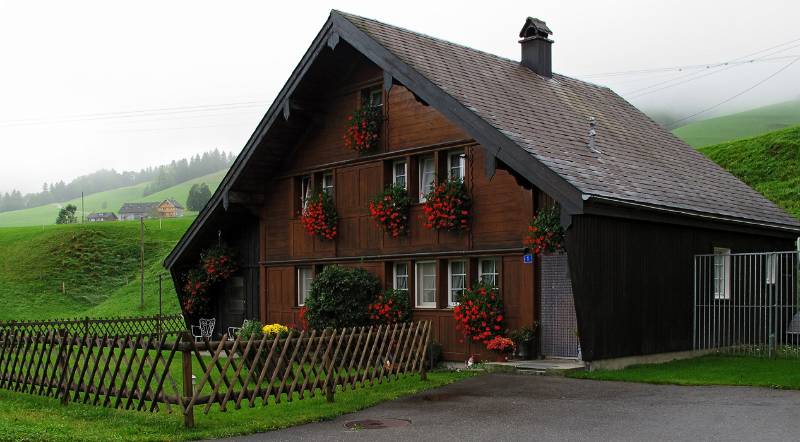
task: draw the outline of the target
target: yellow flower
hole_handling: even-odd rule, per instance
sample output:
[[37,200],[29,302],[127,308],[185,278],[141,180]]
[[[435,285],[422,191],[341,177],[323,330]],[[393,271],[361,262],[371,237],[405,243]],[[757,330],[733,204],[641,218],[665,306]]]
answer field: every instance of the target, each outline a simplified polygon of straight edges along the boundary
[[276,323],[272,324],[268,324],[263,326],[262,331],[265,335],[270,336],[279,336],[288,333],[289,329],[286,326]]

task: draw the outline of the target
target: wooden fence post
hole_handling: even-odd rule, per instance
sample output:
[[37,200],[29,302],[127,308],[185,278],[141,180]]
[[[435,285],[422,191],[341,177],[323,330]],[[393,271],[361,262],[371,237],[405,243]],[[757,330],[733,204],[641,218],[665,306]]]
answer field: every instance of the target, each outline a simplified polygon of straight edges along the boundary
[[[324,390],[326,401],[330,403],[335,402],[334,393],[335,395],[335,387],[331,387],[332,379],[329,374],[332,367],[335,361],[332,361],[329,351],[330,351],[330,344],[323,356],[323,363],[325,367],[326,381],[324,385]],[[335,328],[332,333],[327,336],[332,341],[335,337]]]
[[[69,353],[68,348],[65,344],[67,340],[68,334],[67,329],[62,329],[59,334],[61,335],[60,346],[58,356],[59,378],[59,382],[56,388],[56,395],[61,394],[60,402],[64,405],[68,405],[68,394],[69,388],[67,384],[68,382],[68,363]],[[63,392],[61,388],[62,381],[64,385]]]
[[194,392],[192,381],[192,354],[187,342],[188,337],[185,333],[181,333],[178,338],[182,340],[182,344],[184,344],[181,349],[182,353],[183,395],[182,402],[185,409],[184,412],[184,424],[186,428],[191,428],[195,425],[194,421],[193,406],[188,406],[191,402]]
[[424,328],[425,335],[421,352],[422,354],[420,368],[420,379],[426,382],[427,378],[427,371],[425,361],[427,353],[431,329],[431,324],[429,321]]

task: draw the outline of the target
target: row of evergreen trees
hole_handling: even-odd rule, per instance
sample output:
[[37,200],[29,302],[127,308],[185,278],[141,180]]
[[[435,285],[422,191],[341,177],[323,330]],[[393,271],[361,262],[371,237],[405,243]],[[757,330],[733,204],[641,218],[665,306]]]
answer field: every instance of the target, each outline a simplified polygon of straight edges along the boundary
[[82,191],[86,195],[138,184],[151,181],[145,188],[143,197],[185,181],[212,173],[230,166],[236,156],[216,150],[196,155],[188,159],[173,161],[169,164],[133,171],[118,172],[104,169],[75,179],[67,183],[63,181],[44,184],[41,192],[24,194],[17,190],[0,194],[0,212],[36,207],[52,203],[59,203],[80,197]]

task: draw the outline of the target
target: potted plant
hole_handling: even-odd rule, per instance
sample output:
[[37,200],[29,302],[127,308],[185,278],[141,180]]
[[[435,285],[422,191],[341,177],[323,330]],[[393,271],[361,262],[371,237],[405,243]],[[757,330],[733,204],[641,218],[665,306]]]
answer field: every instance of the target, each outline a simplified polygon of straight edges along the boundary
[[426,195],[426,199],[423,205],[425,227],[429,229],[456,231],[466,231],[470,229],[469,223],[471,215],[471,198],[463,181],[459,179],[449,179],[438,184]]
[[516,356],[521,359],[525,360],[534,358],[537,355],[534,347],[535,343],[537,323],[535,321],[533,325],[524,327],[520,329],[510,331],[508,334],[509,338],[513,340],[516,346]]
[[539,210],[529,225],[524,243],[526,246],[531,248],[533,254],[538,255],[542,253],[553,253],[563,251],[564,231],[560,223],[560,209],[556,204]]
[[382,110],[380,106],[364,105],[355,111],[352,115],[348,116],[347,128],[343,137],[344,143],[346,147],[360,153],[368,152],[376,148],[379,143],[379,136],[380,124],[382,120]]
[[310,199],[303,210],[300,219],[307,233],[312,236],[316,235],[320,238],[327,240],[334,240],[337,235],[338,214],[335,207],[332,195],[328,192],[319,192]]
[[370,215],[378,226],[382,227],[383,230],[393,238],[396,238],[407,233],[410,203],[406,188],[399,184],[395,184],[387,188],[380,194],[371,200],[369,204]]
[[507,361],[509,356],[514,353],[515,349],[514,341],[507,337],[498,335],[491,339],[486,344],[486,348],[496,354],[498,358],[498,362]]

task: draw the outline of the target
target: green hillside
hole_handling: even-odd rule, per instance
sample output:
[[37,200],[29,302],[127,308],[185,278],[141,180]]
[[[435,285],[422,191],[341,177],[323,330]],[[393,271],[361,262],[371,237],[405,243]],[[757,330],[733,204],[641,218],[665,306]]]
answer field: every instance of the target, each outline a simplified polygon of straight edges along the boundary
[[694,147],[700,147],[758,135],[800,124],[800,100],[781,103],[721,117],[698,121],[678,128],[673,131],[675,135]]
[[[142,183],[138,185],[121,188],[89,195],[84,198],[85,210],[87,215],[93,212],[104,211],[112,211],[116,213],[124,202],[133,202],[156,201],[173,198],[185,205],[191,186],[196,183],[206,182],[213,191],[218,186],[227,171],[223,170],[218,172],[190,180],[185,182],[144,197],[143,192],[148,183]],[[59,205],[52,204],[28,209],[0,213],[0,227],[43,225],[53,225],[59,210]],[[61,205],[74,204],[78,207],[78,213],[80,217],[80,198],[62,203]]]
[[792,128],[781,130],[750,138],[704,147],[698,150],[796,217],[800,218],[800,125]]
[[[145,221],[145,309],[139,309],[139,222],[128,222],[0,228],[0,302],[4,306],[0,311],[0,319],[28,319],[85,316],[136,315],[158,313],[158,275],[165,273],[161,263],[191,223],[193,216],[176,219]],[[164,277],[164,314],[180,312],[171,279]]]

